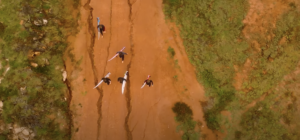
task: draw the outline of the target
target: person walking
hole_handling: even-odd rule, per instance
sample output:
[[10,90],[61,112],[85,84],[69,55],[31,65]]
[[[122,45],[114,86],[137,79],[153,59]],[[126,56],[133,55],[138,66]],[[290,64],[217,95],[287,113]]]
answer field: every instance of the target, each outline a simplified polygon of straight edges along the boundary
[[151,80],[150,79],[151,76],[149,74],[148,77],[144,82],[143,86],[140,88],[142,88],[146,85],[150,86],[149,87],[153,86],[153,81]]
[[102,78],[103,82],[107,84],[108,85],[112,84],[111,83],[111,79],[107,78],[109,77],[106,77]]
[[128,54],[122,51],[118,51],[117,53],[122,60],[122,64],[124,61],[124,56]]
[[[105,28],[106,27],[102,24],[100,24],[100,20],[98,16],[97,18],[97,20],[98,24],[97,22],[98,35],[98,37],[100,32],[102,36],[103,39],[103,33],[106,33]],[[98,38],[99,40],[99,37]]]
[[122,82],[127,80],[122,77],[119,77],[118,80],[122,85],[124,83]]
[[122,51],[126,48],[124,47],[119,51],[109,60],[107,61],[111,61],[112,60],[119,55],[120,58],[122,58],[122,64],[124,60],[124,55],[126,55],[128,54]]

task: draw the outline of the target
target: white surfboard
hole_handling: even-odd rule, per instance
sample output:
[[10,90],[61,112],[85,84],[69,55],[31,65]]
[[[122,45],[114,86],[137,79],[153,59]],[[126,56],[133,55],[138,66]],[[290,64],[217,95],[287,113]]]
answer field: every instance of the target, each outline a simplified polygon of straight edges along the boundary
[[126,71],[124,75],[124,79],[126,80],[123,80],[122,87],[122,95],[124,93],[125,85],[126,85],[127,75],[128,71]]
[[[99,25],[100,24],[100,18],[99,17],[97,17],[97,25]],[[98,41],[100,37],[100,30],[97,28],[98,31]],[[99,27],[97,26],[97,27]]]
[[146,84],[146,82],[144,82],[143,86],[140,88],[143,88]]
[[[114,58],[120,54],[117,54],[119,53],[115,54],[115,56],[114,56],[109,60],[107,61],[110,61],[114,59]],[[122,51],[126,48],[124,46],[120,51]]]
[[[94,88],[94,89],[98,87],[103,81],[102,79]],[[105,78],[109,77],[109,76],[111,73],[109,71],[108,73],[105,77]]]

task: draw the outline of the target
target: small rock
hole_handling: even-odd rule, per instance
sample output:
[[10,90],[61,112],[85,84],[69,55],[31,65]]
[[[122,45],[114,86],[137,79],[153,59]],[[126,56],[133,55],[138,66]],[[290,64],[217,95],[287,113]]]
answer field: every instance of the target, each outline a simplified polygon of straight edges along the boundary
[[40,20],[34,20],[34,25],[39,26],[43,25],[42,24],[42,21]]
[[3,103],[4,102],[0,101],[0,109],[3,108]]
[[5,72],[3,73],[4,77],[6,74],[10,69],[10,67],[7,67]]
[[46,19],[43,19],[43,23],[45,26],[48,22]]
[[49,65],[50,64],[48,60],[49,59],[43,58],[42,58],[46,65]]
[[5,129],[5,125],[1,125],[0,128],[1,132],[2,131]]
[[18,136],[20,139],[21,140],[29,140],[29,136],[27,134],[27,136],[22,133],[18,134]]
[[29,134],[29,131],[26,129],[25,129],[21,132],[26,136],[30,135]]
[[9,129],[13,129],[11,122],[10,124],[8,124],[5,126]]
[[26,87],[22,87],[20,88],[21,94],[24,94],[26,91]]
[[36,56],[40,55],[40,52],[34,52],[34,56]]
[[18,128],[14,128],[13,131],[14,134],[17,134],[21,132],[26,128],[23,127],[16,127]]
[[30,134],[31,138],[35,137],[35,133],[32,133]]
[[58,70],[60,67],[59,66],[55,66],[55,70]]
[[36,67],[39,65],[37,63],[33,63],[32,61],[31,66]]
[[62,75],[63,77],[63,81],[65,81],[67,77],[67,72],[65,71],[64,70]]
[[13,135],[13,136],[12,140],[19,140],[19,137],[17,135]]

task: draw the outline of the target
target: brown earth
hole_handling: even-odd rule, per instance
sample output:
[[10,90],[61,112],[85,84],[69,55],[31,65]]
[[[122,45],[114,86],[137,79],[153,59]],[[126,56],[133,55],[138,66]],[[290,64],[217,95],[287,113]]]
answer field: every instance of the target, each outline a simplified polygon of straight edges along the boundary
[[[74,37],[69,37],[70,44],[69,48],[73,49],[76,61],[82,58],[80,69],[73,66],[71,60],[67,57],[66,64],[68,75],[68,80],[71,81],[72,96],[71,109],[74,113],[74,127],[77,132],[74,132],[72,139],[81,140],[112,140],[135,139],[164,140],[168,139],[177,140],[181,139],[181,133],[176,132],[177,124],[174,119],[175,115],[171,110],[175,102],[182,101],[188,104],[193,111],[193,119],[203,124],[196,129],[201,129],[201,134],[210,140],[216,139],[216,136],[207,127],[203,117],[202,108],[200,102],[205,100],[204,91],[202,86],[197,83],[194,67],[190,64],[180,38],[178,29],[173,24],[166,24],[163,13],[162,0],[115,1],[105,0],[100,1],[90,0],[82,0],[80,10],[81,14],[81,18],[78,22],[80,32]],[[100,17],[101,23],[105,25],[106,29],[106,33],[103,38],[97,39],[96,21],[96,17]],[[129,78],[127,82],[125,94],[121,94],[121,84],[117,82],[117,77],[122,77],[127,69],[129,72]],[[110,77],[112,81],[111,85],[102,84],[97,89],[93,89],[94,85],[108,72],[112,73]],[[124,51],[128,53],[122,65],[120,58],[116,58],[109,62],[106,61],[124,46],[126,46]],[[150,88],[148,87],[140,88],[149,73],[154,81],[154,86]],[[173,61],[169,56],[166,50],[169,46],[173,47],[176,53]],[[179,68],[175,66],[175,59],[177,59]]]

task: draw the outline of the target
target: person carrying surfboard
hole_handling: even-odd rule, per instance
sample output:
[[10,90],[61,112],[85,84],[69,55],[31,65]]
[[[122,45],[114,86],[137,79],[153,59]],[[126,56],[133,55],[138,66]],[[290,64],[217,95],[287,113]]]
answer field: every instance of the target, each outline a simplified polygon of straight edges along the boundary
[[111,84],[111,80],[109,78],[105,77],[101,79],[103,80],[103,82],[108,84],[106,85],[110,85]]
[[122,82],[127,80],[122,77],[119,77],[118,80],[122,85],[124,83]]
[[102,24],[100,24],[100,19],[101,18],[97,17],[97,23],[98,35],[98,39],[99,41],[100,32],[102,36],[103,39],[103,33],[105,33],[105,26]]
[[118,51],[117,54],[118,54],[121,59],[122,57],[122,64],[124,60],[124,55],[126,55],[128,54],[122,51]]
[[[128,80],[122,77],[119,77],[118,80],[122,85],[124,80],[126,82]],[[124,77],[128,78],[127,77],[128,75],[128,71],[126,71]],[[126,75],[126,76],[125,77],[125,75]]]
[[128,78],[128,71],[126,71],[124,75],[124,79],[123,77],[119,77],[118,80],[122,85],[122,94],[123,94],[125,90],[125,86]]
[[151,76],[149,74],[148,77],[144,82],[143,86],[140,88],[142,88],[146,85],[150,86],[149,87],[153,86],[153,81],[151,80],[150,79]]
[[119,55],[120,58],[122,58],[122,64],[124,60],[124,55],[126,55],[128,54],[122,51],[126,48],[124,47],[119,51],[109,60],[107,61],[111,61],[112,60]]
[[[94,87],[94,89],[98,87],[100,84],[101,86],[101,83],[105,81],[105,83],[110,84],[111,82],[109,78],[107,77],[109,77],[111,73],[109,71],[105,76],[105,77],[101,79],[99,83]],[[107,78],[107,79],[106,80],[106,78]]]
[[98,32],[100,32],[102,36],[103,39],[103,33],[105,33],[105,26],[102,24],[100,24],[96,27],[98,28]]

